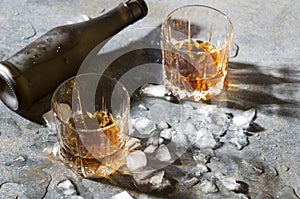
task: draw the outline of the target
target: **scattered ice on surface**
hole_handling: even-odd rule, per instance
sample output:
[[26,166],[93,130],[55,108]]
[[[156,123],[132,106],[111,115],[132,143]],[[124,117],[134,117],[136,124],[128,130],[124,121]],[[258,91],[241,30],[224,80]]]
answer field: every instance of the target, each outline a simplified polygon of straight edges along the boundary
[[187,120],[187,122],[186,120],[182,130],[184,134],[188,136],[189,137],[190,135],[194,135],[197,130],[195,126],[192,122],[191,120]]
[[230,177],[224,176],[225,175],[218,173],[220,174],[217,174],[218,179],[220,180],[224,187],[226,187],[229,191],[233,191],[237,193],[247,193],[248,191],[248,185],[245,183],[241,181],[236,180],[234,177]]
[[172,136],[172,133],[173,129],[168,128],[170,129],[165,129],[160,132],[160,137],[161,137],[167,140],[171,140]]
[[139,91],[140,93],[140,95],[145,96],[160,97],[169,96],[171,95],[171,91],[166,88],[165,86],[161,85],[145,84],[145,85],[141,87]]
[[151,136],[153,132],[157,129],[155,124],[152,120],[148,120],[150,119],[143,117],[142,117],[135,119],[133,122],[133,126],[136,130],[138,134],[139,135],[135,135],[136,137],[147,138]]
[[55,157],[59,157],[60,147],[59,143],[57,141],[54,145],[48,148],[48,147],[43,150],[43,152],[49,154],[49,155],[53,155]]
[[168,123],[164,121],[160,121],[157,125],[158,129],[163,129],[161,130],[165,129],[169,128],[169,127]]
[[162,121],[166,121],[169,116],[169,114],[170,110],[168,110],[168,106],[163,105],[165,104],[155,103],[157,104],[153,104],[149,109],[150,115],[151,120],[156,123],[160,123]]
[[202,182],[199,186],[201,191],[206,194],[209,194],[218,192],[219,190],[214,180],[212,181],[206,180]]
[[210,132],[215,135],[218,136],[223,136],[225,133],[227,129],[228,123],[229,125],[229,120],[226,114],[221,112],[217,113],[210,114],[210,124],[207,124]]
[[189,134],[188,137],[189,140],[193,146],[199,149],[211,148],[215,148],[218,146],[218,142],[215,139],[211,132],[206,128],[202,128],[197,131]]
[[175,145],[176,155],[179,157],[186,151],[189,146],[187,136],[184,134],[180,132],[176,131],[175,131],[172,136],[172,140],[171,138],[172,144],[174,144]]
[[126,161],[128,169],[132,172],[134,172],[146,166],[147,164],[147,158],[144,152],[143,152],[139,150],[129,153],[127,157],[126,156]]
[[81,196],[77,195],[73,195],[69,197],[67,198],[69,199],[85,199]]
[[148,145],[153,145],[158,146],[160,142],[159,137],[157,136],[153,136],[149,138],[147,142]]
[[238,199],[250,199],[250,197],[244,194],[240,193],[236,196],[238,196]]
[[158,147],[154,145],[150,145],[148,146],[144,149],[144,153],[154,153],[157,148]]
[[239,127],[245,129],[249,127],[249,126],[253,121],[256,115],[256,111],[255,109],[252,109],[245,111],[240,114],[234,115],[234,117],[232,119],[233,124],[234,124]]
[[5,167],[6,166],[14,166],[21,167],[25,165],[27,160],[25,156],[21,155],[20,155],[16,157],[11,160],[12,161],[4,162]]
[[137,199],[150,199],[150,197],[145,194],[140,194]]
[[236,146],[239,150],[243,149],[244,147],[248,145],[248,138],[242,129],[237,129],[239,130],[228,130],[223,140],[223,137],[222,139],[224,142],[224,139],[228,141],[232,144]]
[[50,134],[56,134],[56,130],[54,117],[53,112],[52,110],[51,110],[47,112],[42,115],[43,120],[44,120]]
[[203,163],[204,164],[208,162],[210,158],[210,156],[206,154],[201,153],[201,151],[197,151],[193,153],[193,156],[194,160],[200,163]]
[[162,183],[164,175],[164,171],[159,171],[159,172],[155,174],[157,175],[153,175],[150,179],[149,177],[149,183],[155,186],[160,186]]
[[140,110],[144,110],[145,111],[149,110],[145,104],[142,103],[138,105],[138,107]]
[[188,187],[188,188],[192,187],[201,181],[197,178],[195,177],[185,177],[182,182],[183,186]]
[[130,151],[137,149],[141,147],[141,140],[138,139],[133,137],[130,137],[127,142],[126,144],[126,148]]
[[225,187],[229,190],[232,191],[236,191],[240,189],[240,185],[236,180],[235,178],[231,177],[222,177],[220,180]]
[[172,161],[172,157],[169,150],[166,145],[163,144],[162,143],[156,151],[156,153],[155,158],[162,162],[169,163],[173,162]]
[[69,180],[66,180],[59,182],[57,185],[58,188],[62,191],[64,195],[68,196],[72,195],[76,195],[76,190],[74,184]]
[[111,197],[111,199],[133,199],[133,197],[131,197],[127,191],[124,191]]
[[204,173],[209,171],[209,168],[204,164],[197,164],[197,168],[198,168],[200,173]]
[[160,170],[156,171],[147,171],[138,173],[138,175],[133,175],[135,182],[138,187],[142,187],[146,190],[149,191],[151,190],[164,189],[165,187],[172,186],[168,180],[164,178],[165,173],[163,170]]

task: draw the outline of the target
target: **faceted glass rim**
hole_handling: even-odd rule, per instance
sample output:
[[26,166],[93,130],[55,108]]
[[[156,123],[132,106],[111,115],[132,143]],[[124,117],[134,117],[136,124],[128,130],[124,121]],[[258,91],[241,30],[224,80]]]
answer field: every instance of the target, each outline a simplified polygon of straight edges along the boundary
[[[162,25],[162,38],[166,43],[170,45],[175,49],[186,52],[196,54],[210,54],[219,51],[228,47],[232,40],[233,39],[234,29],[232,22],[228,16],[223,12],[213,7],[205,5],[201,5],[196,4],[192,5],[188,5],[177,8],[169,13],[164,19]],[[187,8],[206,8],[215,12],[219,14],[224,17],[227,21],[230,28],[230,32],[228,34],[228,38],[225,43],[219,47],[212,50],[209,53],[192,51],[188,50],[184,50],[180,49],[170,41],[166,35],[167,34],[165,31],[168,24],[168,20],[172,17],[172,15],[178,11],[185,9]]]

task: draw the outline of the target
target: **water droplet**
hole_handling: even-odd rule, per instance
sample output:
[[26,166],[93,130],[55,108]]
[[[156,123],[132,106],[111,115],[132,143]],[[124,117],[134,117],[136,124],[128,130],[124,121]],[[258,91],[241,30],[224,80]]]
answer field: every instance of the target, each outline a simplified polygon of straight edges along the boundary
[[60,44],[57,48],[56,52],[58,53],[62,50],[63,46],[61,45]]

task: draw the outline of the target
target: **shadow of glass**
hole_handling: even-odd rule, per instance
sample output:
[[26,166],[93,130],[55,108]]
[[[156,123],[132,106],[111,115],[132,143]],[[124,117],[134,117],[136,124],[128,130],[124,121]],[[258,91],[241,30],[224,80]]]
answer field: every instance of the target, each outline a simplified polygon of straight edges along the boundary
[[226,106],[230,108],[245,109],[254,108],[258,108],[262,111],[267,113],[290,117],[298,118],[300,114],[299,89],[300,78],[299,78],[300,70],[291,70],[286,67],[277,69],[275,68],[267,68],[250,64],[234,62],[229,63],[228,75],[226,81],[226,94],[220,100],[226,101]]

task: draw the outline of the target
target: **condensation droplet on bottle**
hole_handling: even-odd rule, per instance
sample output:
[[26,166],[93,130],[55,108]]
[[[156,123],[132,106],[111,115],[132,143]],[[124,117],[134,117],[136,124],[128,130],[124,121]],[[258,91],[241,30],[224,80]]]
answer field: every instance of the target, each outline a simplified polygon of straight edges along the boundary
[[61,45],[60,44],[57,48],[56,52],[58,53],[62,50],[63,46]]

